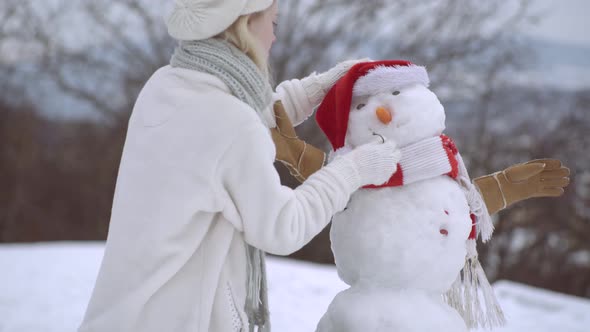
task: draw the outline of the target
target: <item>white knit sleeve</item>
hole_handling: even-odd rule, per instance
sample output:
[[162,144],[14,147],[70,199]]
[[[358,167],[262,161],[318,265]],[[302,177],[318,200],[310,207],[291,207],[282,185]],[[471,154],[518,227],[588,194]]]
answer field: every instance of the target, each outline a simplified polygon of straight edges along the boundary
[[360,185],[360,180],[352,162],[345,158],[326,166],[311,176],[295,190],[281,185],[278,173],[274,167],[275,148],[267,129],[260,125],[239,134],[219,162],[218,172],[221,182],[224,199],[224,215],[238,230],[243,231],[246,242],[266,252],[281,255],[287,255],[299,249],[307,243],[327,225],[334,214],[344,209],[351,195]]

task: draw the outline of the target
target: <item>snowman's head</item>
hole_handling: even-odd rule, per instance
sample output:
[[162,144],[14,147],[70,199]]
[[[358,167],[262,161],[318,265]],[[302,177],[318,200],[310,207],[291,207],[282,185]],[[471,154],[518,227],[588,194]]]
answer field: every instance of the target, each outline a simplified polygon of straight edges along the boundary
[[353,96],[350,109],[348,128],[345,140],[345,145],[351,148],[367,143],[375,138],[375,135],[380,135],[387,139],[395,141],[400,147],[428,138],[441,135],[445,128],[445,114],[444,109],[436,95],[423,84],[417,83],[401,87],[395,87],[368,95],[359,95]]
[[445,127],[445,116],[444,109],[435,94],[428,89],[429,79],[425,68],[403,60],[383,60],[356,64],[332,87],[320,105],[316,114],[318,124],[330,141],[334,150],[344,147],[354,148],[375,139],[377,135],[394,140],[401,147],[428,138],[440,135]]

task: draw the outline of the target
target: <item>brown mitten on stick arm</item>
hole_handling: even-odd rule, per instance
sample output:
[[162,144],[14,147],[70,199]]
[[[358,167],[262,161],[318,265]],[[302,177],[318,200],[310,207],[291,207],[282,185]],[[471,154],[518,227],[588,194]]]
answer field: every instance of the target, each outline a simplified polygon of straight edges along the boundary
[[291,122],[287,115],[281,102],[277,101],[274,105],[274,110],[277,127],[271,129],[272,138],[276,147],[276,160],[281,162],[287,167],[289,171],[298,181],[302,182],[313,173],[323,167],[325,160],[325,153],[321,150],[309,144],[298,138]]
[[551,159],[539,159],[530,161],[526,163],[514,165],[500,172],[478,178],[474,180],[482,195],[489,213],[492,214],[501,210],[513,203],[533,197],[555,197],[560,196],[564,193],[564,189],[569,183],[569,169],[563,166],[559,160]]

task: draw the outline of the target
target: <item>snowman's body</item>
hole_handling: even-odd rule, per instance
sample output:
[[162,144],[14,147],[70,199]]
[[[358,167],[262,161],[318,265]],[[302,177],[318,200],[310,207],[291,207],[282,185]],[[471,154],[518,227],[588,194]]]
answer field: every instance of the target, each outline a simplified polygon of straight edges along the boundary
[[318,327],[318,331],[348,331],[352,332],[371,331],[466,331],[465,323],[456,311],[445,303],[442,296],[456,279],[465,262],[466,248],[465,243],[471,229],[469,210],[464,194],[455,181],[446,175],[401,187],[360,190],[353,195],[346,210],[334,217],[330,236],[339,276],[352,287],[336,296]]
[[[465,263],[467,239],[472,228],[469,208],[465,194],[458,182],[446,175],[442,175],[401,186],[358,190],[351,198],[346,210],[334,216],[330,235],[339,277],[351,287],[336,296],[318,325],[318,332],[427,331],[466,331],[467,327],[461,316],[443,300],[443,295],[457,278]],[[375,134],[394,141],[401,147],[440,135],[444,129],[444,109],[436,96],[423,84],[412,84],[388,92],[386,87],[369,95],[352,97],[345,148],[352,149],[373,139]],[[390,116],[383,116],[384,108]]]
[[426,331],[449,332],[462,332],[467,330],[462,319],[455,310],[447,305],[438,294],[429,294],[423,291],[411,289],[401,289],[395,290],[383,288],[366,288],[354,286],[337,294],[326,313],[318,324],[318,331],[358,332],[362,331],[373,332],[422,332]]

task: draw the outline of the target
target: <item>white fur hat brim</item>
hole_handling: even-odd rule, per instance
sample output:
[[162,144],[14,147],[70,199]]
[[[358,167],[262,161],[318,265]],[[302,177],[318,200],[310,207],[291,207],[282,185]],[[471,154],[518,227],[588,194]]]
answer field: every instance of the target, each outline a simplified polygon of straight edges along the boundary
[[365,75],[359,78],[355,83],[353,89],[353,96],[362,96],[371,95],[403,89],[405,87],[417,84],[423,85],[429,87],[429,78],[425,67],[414,65],[407,66],[378,66],[370,71]]
[[273,0],[175,0],[174,6],[172,10],[165,20],[169,35],[178,40],[201,40],[216,36],[233,24],[240,16],[250,14],[264,10],[272,5]]

